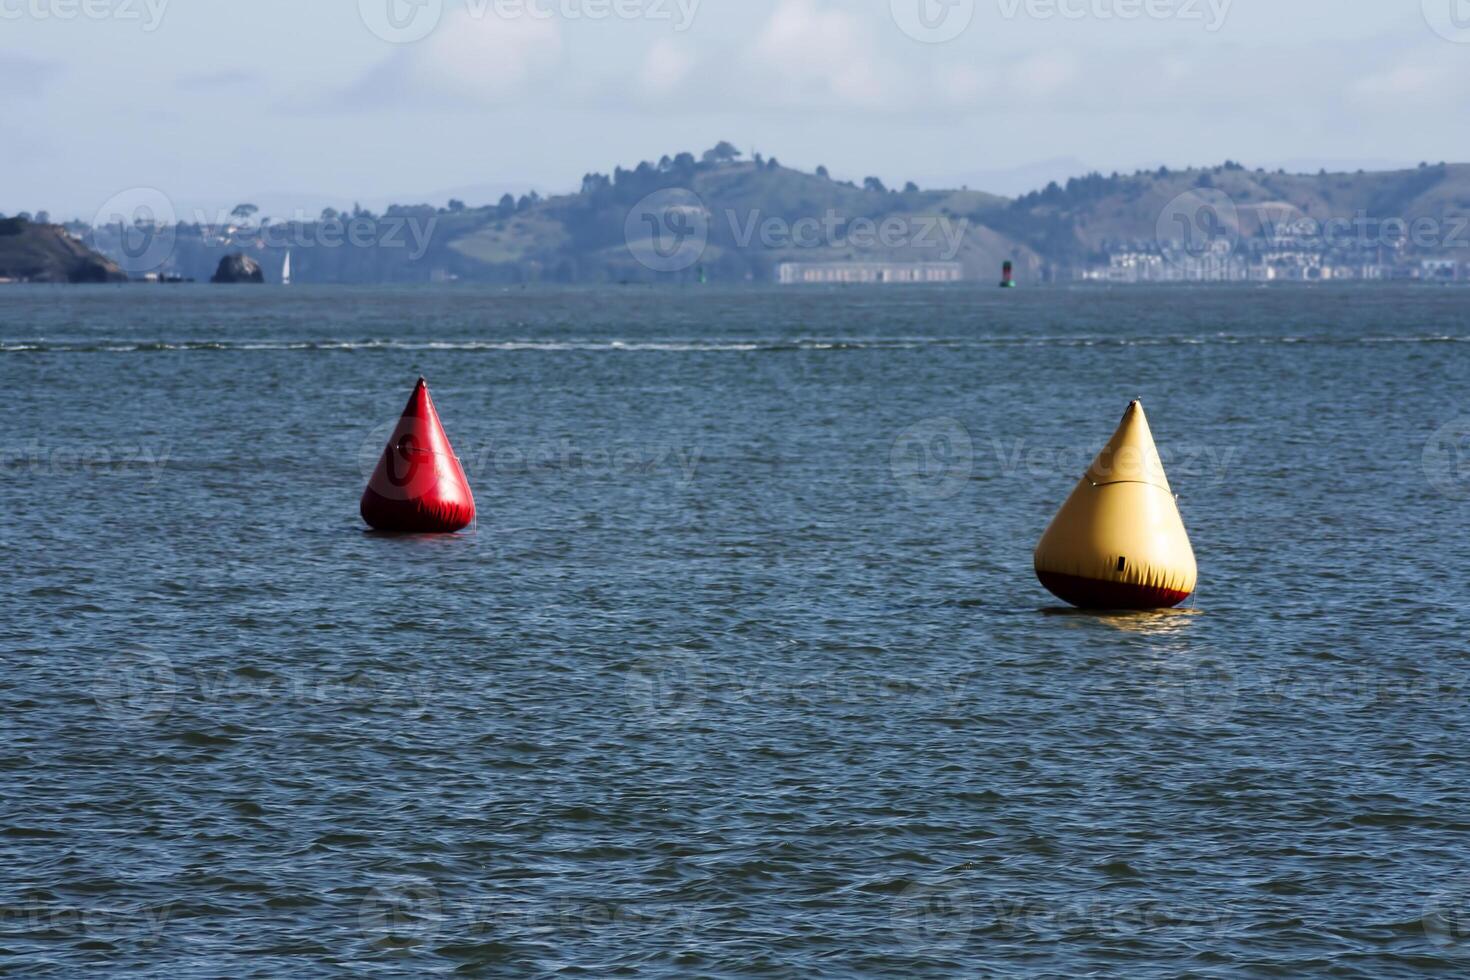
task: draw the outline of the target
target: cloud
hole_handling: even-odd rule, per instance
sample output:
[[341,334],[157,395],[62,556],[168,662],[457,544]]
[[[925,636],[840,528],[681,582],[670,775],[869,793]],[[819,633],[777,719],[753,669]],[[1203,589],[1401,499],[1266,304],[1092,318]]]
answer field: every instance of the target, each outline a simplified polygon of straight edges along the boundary
[[[873,19],[815,0],[780,0],[736,70],[745,84],[726,87],[747,104],[753,97],[781,108],[814,111],[848,109],[871,113],[898,113],[910,118],[939,117],[952,110],[982,110],[1016,104],[1043,105],[1073,101],[1080,94],[1073,90],[1085,73],[1074,55],[1056,51],[998,57],[977,65],[977,59],[931,63],[916,62],[911,44],[902,51],[911,61],[902,66],[887,56],[880,43],[893,37],[874,34]],[[948,53],[951,49],[926,50],[925,58]]]
[[62,71],[58,62],[33,58],[23,55],[0,51],[0,99],[6,97],[29,97],[41,94]]
[[1354,82],[1351,89],[1353,95],[1364,101],[1390,101],[1429,98],[1444,95],[1451,86],[1457,93],[1463,91],[1463,85],[1457,85],[1456,73],[1445,66],[1421,63],[1403,64],[1366,75]]
[[888,109],[903,103],[901,75],[879,55],[869,19],[835,7],[823,6],[813,0],[780,0],[747,55],[746,63],[767,98],[782,104],[814,108],[825,107]]
[[228,69],[216,71],[193,73],[182,75],[175,81],[175,86],[182,90],[215,90],[253,86],[258,85],[264,78],[259,72],[240,69]]
[[341,101],[361,109],[410,101],[420,105],[439,103],[487,105],[503,104],[521,96],[529,84],[560,63],[563,50],[561,29],[557,20],[531,17],[497,18],[491,5],[482,16],[463,10],[446,19],[429,38],[402,46],[342,95]]
[[1072,57],[1059,53],[1043,53],[1025,59],[1016,64],[1009,77],[1019,91],[1029,93],[1040,98],[1055,98],[1077,77],[1077,65]]
[[996,80],[990,74],[970,64],[948,64],[939,66],[934,70],[935,90],[943,101],[954,106],[969,106],[980,105],[996,94],[998,87]]
[[649,49],[638,72],[637,87],[645,96],[655,99],[670,98],[677,94],[689,77],[696,63],[695,57],[682,43],[666,38],[658,41]]
[[1078,76],[1078,66],[1070,55],[1046,53],[1027,57],[998,60],[986,69],[967,63],[940,64],[933,71],[933,85],[941,101],[954,108],[1003,108],[1020,103],[1035,105],[1078,97],[1068,89]]

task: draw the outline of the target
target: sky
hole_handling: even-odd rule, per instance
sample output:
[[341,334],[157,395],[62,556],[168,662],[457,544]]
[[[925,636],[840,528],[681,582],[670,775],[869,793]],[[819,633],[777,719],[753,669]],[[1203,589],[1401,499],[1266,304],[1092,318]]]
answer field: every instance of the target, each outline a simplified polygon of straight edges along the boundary
[[554,193],[577,188],[582,175],[686,150],[698,153],[721,139],[808,170],[825,164],[836,177],[1019,193],[1083,171],[1238,162],[1295,169],[1384,167],[1470,159],[1462,102],[1470,88],[1470,0],[717,0],[0,0],[0,212],[49,210],[53,218],[92,218],[120,195],[157,192],[182,214],[250,201],[277,218],[333,206],[492,201],[505,191]]

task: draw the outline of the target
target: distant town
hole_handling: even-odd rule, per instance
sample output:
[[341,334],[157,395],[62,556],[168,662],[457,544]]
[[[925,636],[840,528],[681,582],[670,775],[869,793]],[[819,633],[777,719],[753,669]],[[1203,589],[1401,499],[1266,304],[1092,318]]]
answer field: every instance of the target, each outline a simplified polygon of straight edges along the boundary
[[1264,242],[1250,242],[1234,248],[1225,243],[1200,255],[1173,244],[1143,243],[1112,253],[1107,264],[1076,270],[1073,279],[1114,284],[1165,283],[1379,281],[1453,282],[1470,279],[1470,263],[1452,258],[1418,258],[1399,248],[1381,246],[1350,252],[1314,247],[1311,241],[1283,237]]

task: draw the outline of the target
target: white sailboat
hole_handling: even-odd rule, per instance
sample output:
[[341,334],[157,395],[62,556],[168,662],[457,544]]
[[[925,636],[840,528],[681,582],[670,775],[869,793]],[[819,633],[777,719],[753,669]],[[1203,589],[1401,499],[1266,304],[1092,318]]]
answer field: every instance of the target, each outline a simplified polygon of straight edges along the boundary
[[292,277],[292,256],[289,249],[284,260],[281,276],[281,285],[286,286],[291,285]]

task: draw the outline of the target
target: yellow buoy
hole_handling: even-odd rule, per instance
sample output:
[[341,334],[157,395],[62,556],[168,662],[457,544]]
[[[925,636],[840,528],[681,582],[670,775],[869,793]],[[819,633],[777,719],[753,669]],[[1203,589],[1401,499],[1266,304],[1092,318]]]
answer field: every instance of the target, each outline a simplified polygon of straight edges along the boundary
[[1140,402],[1131,402],[1117,431],[1096,459],[1044,534],[1035,552],[1035,569],[1042,584],[1058,598],[1085,609],[1156,609],[1176,607],[1196,590],[1198,565]]

